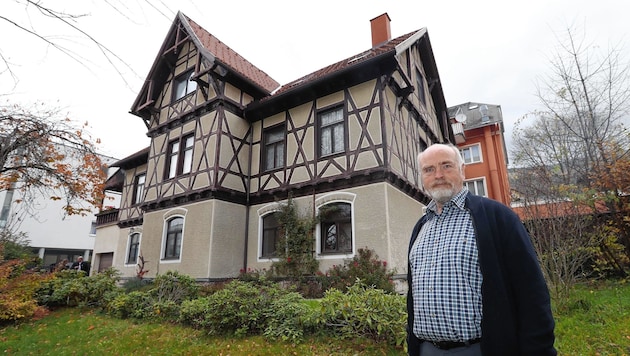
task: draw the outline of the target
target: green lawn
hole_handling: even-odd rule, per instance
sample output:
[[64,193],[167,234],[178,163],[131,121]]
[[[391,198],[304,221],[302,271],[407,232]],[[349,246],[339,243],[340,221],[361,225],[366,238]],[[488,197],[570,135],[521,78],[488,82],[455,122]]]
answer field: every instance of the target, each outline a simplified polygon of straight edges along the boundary
[[[59,309],[39,320],[0,329],[0,351],[7,355],[132,355],[288,355],[405,355],[404,350],[362,339],[350,341],[319,337],[310,338],[299,344],[269,342],[261,337],[236,338],[228,337],[209,337],[202,331],[176,325],[153,323],[141,323],[113,318],[94,311],[75,309]],[[557,345],[560,355],[630,355],[630,284],[610,283],[603,287],[583,286],[575,290],[570,300],[555,308]]]
[[243,338],[223,337],[209,337],[202,331],[176,325],[153,323],[136,323],[132,321],[113,318],[94,311],[83,311],[76,309],[61,309],[40,320],[0,329],[0,351],[7,355],[177,355],[363,355],[405,355],[403,348],[396,349],[367,340],[346,341],[323,338],[310,338],[299,344],[268,342],[261,336]]
[[611,283],[601,286],[593,286],[585,285],[574,290],[569,301],[558,307],[555,313],[556,327],[556,347],[561,355],[595,355],[599,356],[612,355],[618,356],[625,355],[630,355],[630,283]]

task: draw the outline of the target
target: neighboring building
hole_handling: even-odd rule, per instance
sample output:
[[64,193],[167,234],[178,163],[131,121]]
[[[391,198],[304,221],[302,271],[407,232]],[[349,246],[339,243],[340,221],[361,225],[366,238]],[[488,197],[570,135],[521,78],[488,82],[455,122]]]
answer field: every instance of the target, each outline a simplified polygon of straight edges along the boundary
[[[57,264],[65,259],[72,263],[81,255],[85,261],[90,261],[95,240],[96,228],[96,217],[92,214],[84,215],[67,215],[63,208],[66,202],[62,199],[53,201],[50,197],[34,192],[30,192],[36,197],[28,203],[28,212],[23,202],[17,202],[25,199],[19,192],[19,189],[0,192],[0,200],[3,204],[0,222],[0,228],[8,228],[12,231],[25,233],[31,248],[42,259],[44,267]],[[112,194],[107,194],[103,205],[118,205],[120,197]],[[108,165],[118,160],[104,155],[99,155],[103,164]],[[95,206],[94,213],[99,210]]]
[[389,15],[384,14],[371,20],[373,47],[282,86],[182,13],[178,13],[130,111],[145,122],[151,142],[149,147],[115,163],[124,173],[124,179],[108,181],[108,189],[122,192],[121,207],[98,214],[95,269],[110,265],[121,271],[124,277],[135,276],[139,255],[145,260],[146,278],[174,269],[202,281],[236,277],[243,268],[261,269],[270,267],[275,255],[278,224],[274,214],[290,195],[304,214],[316,214],[324,205],[337,207],[317,226],[312,249],[323,271],[354,256],[359,248],[369,247],[399,273],[405,274],[409,234],[428,200],[420,189],[416,155],[434,142],[455,142],[427,29],[421,29],[391,40]]
[[502,112],[500,106],[480,103],[469,102],[448,108],[457,146],[458,146],[465,162],[465,184],[473,194],[484,196],[501,202],[510,207],[510,189],[507,170],[508,162],[507,150],[505,144]]

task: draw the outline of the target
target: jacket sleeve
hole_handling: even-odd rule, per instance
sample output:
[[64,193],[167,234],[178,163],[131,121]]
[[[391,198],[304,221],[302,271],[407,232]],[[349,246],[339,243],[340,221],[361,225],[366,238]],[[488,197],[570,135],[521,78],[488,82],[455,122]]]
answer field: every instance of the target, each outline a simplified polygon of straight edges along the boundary
[[[408,259],[407,283],[408,288],[407,295],[407,336],[408,356],[416,356],[420,355],[420,348],[421,340],[416,337],[413,333],[414,314],[412,289],[411,268],[410,263]],[[408,258],[410,251],[423,223],[424,223],[423,216],[416,224],[412,232],[408,249],[407,258]]]
[[508,275],[507,281],[512,293],[518,331],[519,344],[522,355],[557,355],[554,346],[554,322],[552,314],[549,291],[530,237],[523,224],[515,213],[508,208],[501,206],[501,213],[495,214],[498,230],[503,235],[502,242],[505,268]]

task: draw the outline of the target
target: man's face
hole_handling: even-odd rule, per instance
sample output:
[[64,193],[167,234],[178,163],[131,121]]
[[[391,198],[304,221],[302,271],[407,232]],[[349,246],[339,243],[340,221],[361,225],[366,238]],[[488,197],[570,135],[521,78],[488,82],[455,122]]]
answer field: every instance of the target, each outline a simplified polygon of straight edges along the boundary
[[424,189],[434,201],[440,204],[444,204],[462,189],[463,185],[464,176],[462,167],[458,166],[456,154],[452,149],[444,146],[430,146],[422,155],[420,161],[421,178]]

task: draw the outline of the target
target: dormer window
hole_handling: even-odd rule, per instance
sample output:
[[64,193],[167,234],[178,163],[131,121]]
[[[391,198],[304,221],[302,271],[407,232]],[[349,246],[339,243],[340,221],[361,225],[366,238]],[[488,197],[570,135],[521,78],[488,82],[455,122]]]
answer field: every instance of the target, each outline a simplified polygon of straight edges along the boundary
[[192,79],[194,75],[194,70],[188,70],[175,78],[173,85],[173,101],[178,100],[192,93],[196,90],[197,86],[197,82]]

